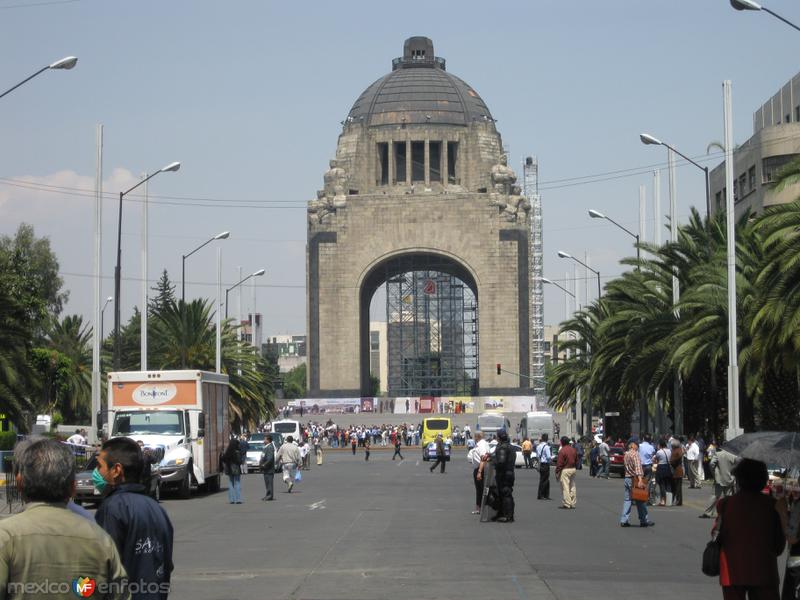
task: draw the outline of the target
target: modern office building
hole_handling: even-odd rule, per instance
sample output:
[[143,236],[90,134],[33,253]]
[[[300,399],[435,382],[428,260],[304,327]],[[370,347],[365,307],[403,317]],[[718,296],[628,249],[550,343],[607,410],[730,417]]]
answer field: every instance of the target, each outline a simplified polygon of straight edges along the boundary
[[[800,155],[800,74],[799,72],[753,114],[753,135],[745,142],[736,148],[733,154],[734,170],[733,193],[737,218],[746,213],[756,216],[762,213],[765,207],[791,202],[800,196],[800,185],[791,185],[780,191],[770,188],[780,170]],[[711,210],[712,214],[725,209],[725,162],[711,170],[709,177]]]

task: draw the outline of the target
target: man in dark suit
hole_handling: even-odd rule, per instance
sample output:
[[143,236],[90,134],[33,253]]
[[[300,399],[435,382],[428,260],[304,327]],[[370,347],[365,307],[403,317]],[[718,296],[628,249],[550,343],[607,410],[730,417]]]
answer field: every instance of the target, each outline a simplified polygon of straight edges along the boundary
[[275,447],[272,440],[272,435],[265,435],[265,445],[259,463],[259,465],[262,470],[265,486],[265,497],[261,499],[265,501],[270,501],[274,500],[274,490],[273,486],[275,467]]

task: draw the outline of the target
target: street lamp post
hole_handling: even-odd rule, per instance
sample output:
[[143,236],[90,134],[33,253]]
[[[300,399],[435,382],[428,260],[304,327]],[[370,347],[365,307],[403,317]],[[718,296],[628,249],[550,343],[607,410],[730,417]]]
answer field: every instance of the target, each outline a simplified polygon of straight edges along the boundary
[[[682,153],[669,144],[658,139],[646,133],[641,133],[640,138],[641,142],[646,145],[661,145],[667,148],[704,172],[705,184],[706,208],[706,214],[707,218],[710,217],[710,198],[709,175],[709,169],[699,164],[698,163]],[[675,215],[671,215],[671,219],[675,219]]]
[[598,298],[598,302],[602,294],[601,289],[600,272],[594,269],[584,262],[571,255],[567,253],[562,251],[558,251],[558,257],[563,258],[571,259],[583,266],[587,269],[591,271],[596,274],[597,280]]
[[0,95],[0,99],[11,92],[45,71],[50,70],[71,70],[77,63],[79,58],[72,56],[68,56],[57,61],[40,69],[19,83],[15,85],[1,94]]
[[767,8],[751,0],[730,0],[730,4],[734,9],[742,11],[748,10],[751,11],[763,11],[773,16],[797,30],[800,31],[800,27]]
[[228,231],[224,231],[212,237],[196,248],[187,254],[182,255],[182,265],[181,288],[181,299],[182,303],[185,303],[185,265],[186,259],[210,243],[216,240],[228,239],[231,233]]
[[261,269],[245,277],[231,287],[226,289],[225,296],[225,317],[227,321],[228,315],[228,298],[229,292],[233,290],[252,278],[262,276],[265,274],[265,269]]
[[[135,185],[127,190],[119,193],[118,228],[117,251],[117,259],[115,268],[114,325],[114,353],[113,364],[115,370],[119,370],[121,362],[120,333],[121,301],[120,303],[121,287],[121,237],[123,197],[129,193],[162,172],[174,172],[180,170],[181,162],[173,162],[162,168],[140,181]],[[147,306],[142,308],[147,311]]]
[[588,211],[590,217],[593,218],[605,219],[612,223],[635,239],[636,243],[637,261],[640,259],[640,250],[639,246],[640,240],[640,236],[634,233],[604,214],[592,209]]

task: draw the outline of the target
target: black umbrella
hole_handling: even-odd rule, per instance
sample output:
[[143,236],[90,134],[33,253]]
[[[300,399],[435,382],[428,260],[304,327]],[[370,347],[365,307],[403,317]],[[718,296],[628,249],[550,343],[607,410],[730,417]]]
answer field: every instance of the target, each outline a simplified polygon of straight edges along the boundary
[[733,454],[743,457],[761,461],[769,465],[776,465],[787,469],[794,466],[800,466],[800,432],[786,432],[764,431],[743,434],[724,444],[724,449]]

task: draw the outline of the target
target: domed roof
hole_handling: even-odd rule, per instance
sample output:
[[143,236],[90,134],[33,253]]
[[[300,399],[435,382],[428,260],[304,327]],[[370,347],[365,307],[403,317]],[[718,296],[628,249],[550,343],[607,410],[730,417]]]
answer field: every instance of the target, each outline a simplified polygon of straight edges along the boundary
[[422,37],[413,37],[405,41],[403,58],[393,59],[393,71],[376,81],[363,92],[352,107],[347,118],[347,123],[363,123],[369,126],[421,124],[467,125],[477,120],[492,120],[489,109],[475,90],[462,80],[446,71],[444,59],[434,56],[432,40]]

